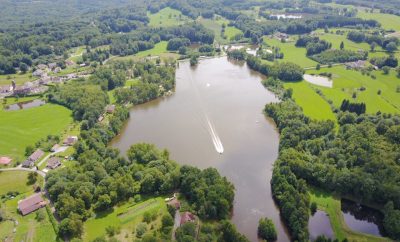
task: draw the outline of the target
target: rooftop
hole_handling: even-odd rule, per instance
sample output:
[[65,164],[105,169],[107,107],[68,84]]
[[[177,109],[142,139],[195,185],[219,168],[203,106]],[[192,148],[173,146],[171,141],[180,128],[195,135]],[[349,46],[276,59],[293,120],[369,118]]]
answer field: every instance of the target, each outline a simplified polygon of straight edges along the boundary
[[26,215],[36,210],[45,206],[46,204],[41,195],[41,193],[36,193],[31,196],[18,202],[18,208],[20,211],[22,215]]

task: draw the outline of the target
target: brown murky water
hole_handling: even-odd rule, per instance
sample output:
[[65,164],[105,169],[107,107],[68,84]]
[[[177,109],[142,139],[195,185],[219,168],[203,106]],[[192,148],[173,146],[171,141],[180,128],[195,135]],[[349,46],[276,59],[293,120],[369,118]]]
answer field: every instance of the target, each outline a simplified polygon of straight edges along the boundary
[[120,136],[113,140],[112,145],[125,153],[129,146],[138,142],[148,142],[169,150],[171,158],[182,164],[188,164],[202,168],[215,167],[234,184],[236,189],[235,196],[234,210],[232,220],[241,232],[247,236],[251,241],[257,241],[257,228],[259,219],[266,216],[273,219],[277,228],[279,241],[290,241],[280,219],[279,212],[272,198],[270,183],[273,165],[278,153],[279,137],[274,124],[261,113],[266,103],[278,101],[274,95],[266,90],[261,84],[262,76],[251,71],[246,65],[228,61],[225,57],[211,59],[201,60],[197,67],[190,67],[188,62],[181,62],[176,74],[176,88],[173,95],[134,107],[131,111],[131,116]]

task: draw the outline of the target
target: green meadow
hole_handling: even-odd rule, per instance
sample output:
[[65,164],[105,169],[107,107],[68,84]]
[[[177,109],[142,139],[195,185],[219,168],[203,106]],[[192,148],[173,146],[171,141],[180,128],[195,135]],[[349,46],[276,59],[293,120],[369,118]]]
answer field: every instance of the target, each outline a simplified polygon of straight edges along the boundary
[[150,19],[149,26],[156,27],[162,27],[175,26],[186,23],[187,22],[191,19],[181,13],[180,11],[167,7],[154,14],[148,12],[148,16]]
[[37,79],[36,77],[32,77],[32,73],[30,72],[23,74],[20,73],[7,75],[0,75],[0,86],[7,85],[11,85],[12,80],[16,80],[15,81],[17,85],[21,85],[29,81],[33,81]]
[[[397,87],[400,86],[400,79],[396,77],[394,71],[390,71],[389,75],[385,75],[380,71],[371,72],[377,77],[374,80],[371,76],[363,75],[359,71],[349,70],[342,66],[336,66],[331,68],[321,68],[321,70],[308,70],[307,74],[316,74],[324,72],[329,72],[333,74],[333,88],[329,88],[316,86],[313,87],[320,89],[327,99],[332,101],[335,107],[339,107],[344,99],[348,99],[354,102],[364,102],[366,105],[366,112],[372,114],[380,111],[384,113],[400,113],[400,93],[396,92]],[[357,96],[353,99],[353,93]],[[380,96],[378,93],[380,90]]]
[[84,225],[84,229],[85,233],[83,237],[84,241],[91,241],[98,237],[106,236],[106,227],[112,227],[117,228],[120,232],[114,236],[121,241],[134,241],[136,237],[135,232],[136,226],[143,221],[143,217],[144,213],[148,213],[158,215],[155,219],[147,225],[147,234],[157,230],[161,225],[161,216],[168,213],[168,212],[163,198],[159,197],[156,198],[152,198],[140,203],[128,202],[123,205],[114,207],[112,210],[96,214],[96,216],[87,220]]
[[[12,199],[4,198],[1,202],[0,206],[6,216],[6,220],[0,223],[0,241],[31,241],[35,242],[58,241],[57,236],[50,221],[49,216],[45,208],[40,209],[40,212],[44,214],[44,219],[41,221],[37,221],[35,212],[25,216],[20,215],[17,211],[17,207],[18,201],[32,194],[33,194],[33,186],[27,184],[28,180],[27,177],[29,172],[17,171],[9,171],[5,172],[0,172],[0,195],[6,194],[7,192],[14,191],[12,192],[18,191],[19,195]],[[42,184],[44,179],[38,175],[38,180],[37,184]],[[18,221],[18,226],[12,221],[14,220]],[[14,228],[17,229],[15,233],[13,232]]]
[[364,10],[359,10],[357,16],[358,17],[365,19],[373,19],[378,21],[382,26],[385,30],[391,30],[400,31],[400,17],[395,15],[389,14],[385,14],[376,12],[372,13],[368,12],[367,14]]
[[10,156],[13,160],[14,163],[23,161],[26,146],[35,144],[39,140],[50,134],[59,135],[72,121],[71,111],[65,107],[53,104],[46,104],[42,106],[22,110],[10,111],[6,111],[2,109],[0,111],[0,156]]
[[[228,26],[229,22],[228,20],[220,16],[216,16],[212,19],[208,19],[200,17],[199,17],[197,21],[203,25],[205,27],[213,31],[215,35],[216,40],[221,43],[229,43],[232,38],[238,34],[242,33],[242,31],[233,26]],[[222,25],[225,24],[225,30],[224,34],[225,38],[224,39],[221,35]]]
[[275,47],[279,47],[284,54],[284,58],[281,60],[277,60],[280,61],[288,61],[293,62],[301,66],[302,67],[313,67],[317,65],[317,63],[306,56],[306,49],[304,48],[297,48],[295,45],[295,41],[294,41],[283,43],[279,40],[274,38],[264,37],[264,43],[269,44],[269,48]]
[[335,237],[341,241],[346,238],[350,241],[365,242],[378,242],[391,241],[389,239],[356,232],[351,230],[347,225],[343,217],[341,210],[341,203],[340,198],[335,196],[316,188],[312,188],[310,192],[311,202],[315,202],[319,210],[325,211],[329,216],[330,221]]
[[313,119],[320,120],[331,120],[336,121],[336,118],[331,109],[329,105],[321,96],[316,93],[311,84],[304,81],[299,82],[291,83],[285,83],[284,86],[286,89],[291,88],[293,89],[293,98],[298,105],[302,108],[305,115]]

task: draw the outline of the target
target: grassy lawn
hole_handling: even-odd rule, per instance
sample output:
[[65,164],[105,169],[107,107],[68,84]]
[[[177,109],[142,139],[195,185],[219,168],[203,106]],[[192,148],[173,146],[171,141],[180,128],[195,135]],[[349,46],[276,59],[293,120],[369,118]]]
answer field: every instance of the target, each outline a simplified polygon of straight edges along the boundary
[[80,60],[81,62],[82,60],[82,54],[86,51],[86,47],[84,46],[80,46],[78,47],[72,48],[70,51],[70,57],[67,59],[75,62],[75,63]]
[[134,233],[136,225],[143,221],[143,216],[144,212],[155,213],[159,216],[154,221],[147,225],[148,229],[147,234],[157,230],[161,225],[161,217],[168,212],[163,198],[159,197],[149,199],[143,202],[137,203],[129,202],[123,205],[116,207],[111,211],[98,214],[93,218],[91,218],[85,222],[84,227],[85,233],[83,237],[84,241],[91,241],[96,238],[107,235],[105,229],[110,226],[119,227],[121,232],[114,237],[122,241],[131,241],[136,238]]
[[156,44],[155,44],[154,48],[147,50],[138,52],[138,53],[134,55],[122,56],[118,56],[113,58],[110,62],[119,61],[125,61],[132,60],[136,61],[144,58],[150,56],[158,56],[162,59],[170,58],[170,57],[175,59],[175,58],[179,57],[179,54],[171,53],[170,54],[167,50],[167,46],[168,42],[166,41],[162,41]]
[[311,202],[316,202],[318,206],[318,209],[323,210],[329,215],[330,223],[331,221],[332,228],[337,239],[342,240],[346,237],[349,241],[366,242],[372,241],[370,242],[378,241],[391,241],[391,240],[366,234],[359,233],[351,230],[346,224],[341,211],[341,203],[340,198],[315,188],[310,191]]
[[15,164],[16,161],[23,161],[24,157],[25,147],[29,145],[34,145],[39,140],[46,137],[47,135],[52,134],[56,135],[61,133],[72,121],[71,112],[70,110],[62,106],[51,104],[47,104],[42,106],[23,110],[13,111],[8,111],[0,110],[0,133],[2,134],[0,137],[0,154],[4,156],[10,156]]
[[275,47],[279,47],[284,54],[284,58],[278,61],[287,61],[295,63],[301,66],[302,67],[313,67],[317,65],[317,62],[314,61],[310,59],[306,56],[306,49],[304,48],[297,48],[295,45],[295,41],[284,43],[283,43],[279,40],[272,38],[264,37],[264,42],[268,44],[270,47],[275,46]]
[[7,85],[11,85],[11,81],[14,79],[17,85],[21,85],[29,81],[33,81],[39,78],[35,77],[32,77],[32,73],[26,73],[24,74],[16,74],[4,75],[0,75],[0,86]]
[[183,24],[191,20],[190,19],[190,18],[182,14],[180,11],[167,7],[154,14],[152,14],[148,12],[148,16],[150,19],[149,26],[156,27],[164,27],[175,26]]
[[[40,221],[40,222],[35,219],[35,213],[24,216],[20,215],[17,211],[17,207],[18,201],[32,194],[33,192],[33,185],[27,185],[27,178],[28,172],[16,171],[9,171],[7,172],[0,172],[0,194],[5,194],[10,191],[18,191],[20,194],[14,198],[1,201],[1,208],[5,213],[7,220],[0,223],[0,240],[3,241],[47,241],[57,241],[57,236],[49,220],[49,216],[46,212],[45,208],[41,209],[45,216],[44,220]],[[38,184],[42,184],[43,178],[38,175]],[[18,221],[18,225],[15,227],[13,220]],[[14,228],[16,228],[16,232],[12,233]]]
[[377,20],[380,24],[381,22],[382,27],[387,30],[391,30],[400,31],[400,17],[395,15],[379,13],[377,12],[372,13],[368,12],[367,14],[364,10],[359,10],[357,16],[358,17],[365,19],[372,19]]
[[[384,113],[400,113],[400,93],[396,93],[396,89],[400,84],[400,79],[396,77],[393,70],[389,75],[385,75],[380,71],[374,71],[373,73],[376,77],[376,79],[371,78],[370,76],[362,75],[360,71],[348,70],[342,66],[336,66],[331,68],[323,68],[319,71],[313,70],[308,70],[307,73],[312,73],[317,74],[323,72],[329,72],[333,74],[333,88],[318,87],[323,93],[327,99],[333,102],[334,106],[339,107],[344,99],[348,99],[354,102],[362,102],[366,103],[366,112],[372,114],[380,111]],[[352,96],[355,91],[357,97],[353,99]],[[359,90],[362,86],[366,89],[363,91]],[[381,90],[381,95],[377,95],[379,90]]]
[[[242,33],[242,31],[232,26],[228,26],[229,21],[224,18],[220,16],[216,16],[212,19],[208,19],[200,17],[199,17],[197,21],[205,27],[213,31],[215,35],[216,40],[221,43],[229,43],[231,39],[232,38],[236,35],[240,33]],[[225,29],[225,33],[226,39],[221,38],[221,34],[222,26],[224,23],[226,25]]]
[[322,97],[317,94],[310,84],[304,81],[293,83],[285,83],[284,86],[286,88],[293,88],[293,97],[295,101],[303,110],[304,114],[314,119],[319,120],[331,120],[336,121],[336,118],[331,109],[329,105]]

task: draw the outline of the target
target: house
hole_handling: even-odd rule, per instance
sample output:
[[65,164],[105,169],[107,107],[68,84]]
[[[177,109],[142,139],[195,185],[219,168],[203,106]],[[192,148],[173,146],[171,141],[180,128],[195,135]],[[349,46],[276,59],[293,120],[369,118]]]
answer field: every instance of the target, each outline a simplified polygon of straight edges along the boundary
[[70,60],[66,60],[65,63],[67,66],[71,66],[75,64],[74,62]]
[[33,76],[40,77],[46,73],[42,70],[40,69],[38,69],[32,73]]
[[44,64],[41,64],[37,65],[37,68],[41,70],[45,70],[49,67],[48,66]]
[[64,143],[64,145],[72,146],[74,144],[78,141],[78,137],[76,136],[70,136],[66,138],[63,143]]
[[60,67],[56,67],[53,71],[54,73],[58,73],[62,70],[61,69]]
[[55,169],[60,166],[61,166],[61,159],[58,157],[52,157],[47,161],[47,165],[46,167],[50,169]]
[[12,159],[9,157],[0,157],[0,164],[3,165],[7,165],[11,163]]
[[44,152],[42,150],[38,149],[36,151],[29,156],[27,160],[23,162],[22,166],[28,168],[32,167],[36,161],[38,161],[44,154]]
[[350,69],[360,69],[365,67],[366,63],[367,62],[363,60],[359,60],[354,62],[349,62],[345,63],[345,66]]
[[42,198],[42,194],[40,193],[35,193],[35,194],[25,199],[18,201],[18,209],[21,213],[24,216],[33,212],[41,208],[46,206],[47,202]]
[[57,63],[49,63],[48,66],[51,70],[55,69],[57,67]]
[[188,222],[194,222],[196,219],[195,215],[189,212],[185,212],[181,214],[180,226],[181,225],[182,225]]
[[54,152],[58,150],[59,147],[60,149],[60,145],[58,144],[56,144],[52,146],[51,151],[52,152]]
[[115,105],[108,105],[106,108],[106,112],[109,113],[113,113],[115,110]]

